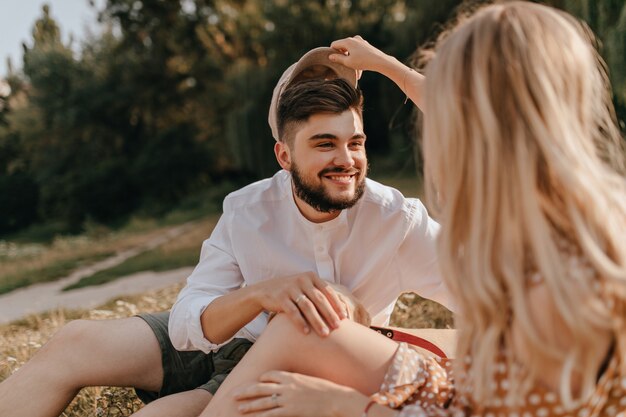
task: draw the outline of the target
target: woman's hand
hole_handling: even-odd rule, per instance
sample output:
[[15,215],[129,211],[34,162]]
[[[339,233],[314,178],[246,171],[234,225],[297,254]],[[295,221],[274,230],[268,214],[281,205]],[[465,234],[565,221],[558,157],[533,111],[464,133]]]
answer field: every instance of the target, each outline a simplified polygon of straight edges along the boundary
[[322,379],[294,373],[279,371],[271,371],[262,375],[259,382],[249,386],[241,388],[235,392],[234,398],[239,404],[238,410],[243,414],[252,414],[259,417],[322,417],[359,416],[369,401],[369,398],[353,389]]
[[332,42],[331,47],[337,50],[338,54],[332,54],[328,57],[331,61],[336,62],[356,70],[367,70],[380,72],[379,68],[384,61],[394,59],[373,46],[361,37],[362,36],[356,36],[342,39]]
[[424,81],[424,76],[413,70],[402,63],[392,56],[388,55],[371,45],[361,37],[357,36],[342,39],[332,42],[331,47],[337,50],[339,53],[328,55],[330,60],[359,71],[367,70],[377,72],[389,78],[423,111],[425,111],[423,99]]

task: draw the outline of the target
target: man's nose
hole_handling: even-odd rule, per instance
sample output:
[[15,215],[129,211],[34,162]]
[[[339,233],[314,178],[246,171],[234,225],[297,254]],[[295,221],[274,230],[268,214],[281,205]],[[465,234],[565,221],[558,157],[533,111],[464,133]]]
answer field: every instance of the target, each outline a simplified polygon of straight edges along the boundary
[[336,156],[335,154],[334,164],[338,166],[346,167],[350,167],[354,165],[354,160],[351,150],[347,148],[338,148]]

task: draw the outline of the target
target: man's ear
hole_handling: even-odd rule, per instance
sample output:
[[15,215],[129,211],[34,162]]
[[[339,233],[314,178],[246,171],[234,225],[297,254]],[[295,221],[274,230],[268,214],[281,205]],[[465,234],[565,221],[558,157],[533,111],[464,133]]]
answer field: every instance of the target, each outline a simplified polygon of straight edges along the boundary
[[278,162],[281,167],[289,172],[291,169],[291,150],[285,142],[281,141],[276,141],[274,148],[275,155]]

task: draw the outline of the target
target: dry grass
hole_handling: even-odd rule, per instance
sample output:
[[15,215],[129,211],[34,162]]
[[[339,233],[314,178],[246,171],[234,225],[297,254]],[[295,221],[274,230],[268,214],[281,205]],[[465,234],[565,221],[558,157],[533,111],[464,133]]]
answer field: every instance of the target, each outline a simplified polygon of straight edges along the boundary
[[18,244],[2,241],[0,245],[0,292],[7,292],[17,288],[44,281],[51,281],[64,277],[77,267],[85,264],[94,262],[115,253],[143,245],[167,231],[170,227],[153,227],[148,230],[133,230],[113,232],[104,229],[96,233],[77,236],[56,238],[50,245],[24,244]]
[[[174,285],[161,290],[148,292],[142,295],[118,299],[90,311],[72,311],[62,310],[40,315],[33,315],[12,324],[0,326],[0,381],[5,379],[22,365],[61,327],[69,321],[77,318],[94,319],[107,319],[128,317],[141,312],[154,312],[169,309],[182,285]],[[131,389],[102,387],[84,388],[61,416],[66,417],[109,417],[128,416],[141,408],[141,403]],[[404,294],[399,300],[392,316],[392,325],[400,327],[436,327],[443,328],[452,326],[451,315],[446,309],[412,294]]]
[[[0,380],[4,380],[21,366],[61,327],[70,320],[81,318],[88,319],[107,319],[128,317],[141,312],[151,312],[162,311],[170,308],[181,286],[175,285],[161,290],[149,292],[142,295],[117,299],[97,309],[86,311],[75,311],[61,310],[41,315],[32,315],[24,319],[8,325],[0,326]],[[62,415],[64,417],[103,417],[128,416],[141,407],[141,403],[130,389],[117,388],[92,387],[83,389]]]
[[413,293],[405,293],[399,297],[391,317],[390,326],[409,328],[436,328],[441,329],[454,328],[453,315],[449,310],[437,303],[424,299]]
[[120,264],[86,277],[64,288],[64,291],[91,285],[100,285],[131,274],[144,271],[165,271],[183,267],[196,265],[198,261],[202,243],[211,233],[218,219],[218,215],[212,215],[193,223],[191,228],[154,249],[146,251],[128,259]]

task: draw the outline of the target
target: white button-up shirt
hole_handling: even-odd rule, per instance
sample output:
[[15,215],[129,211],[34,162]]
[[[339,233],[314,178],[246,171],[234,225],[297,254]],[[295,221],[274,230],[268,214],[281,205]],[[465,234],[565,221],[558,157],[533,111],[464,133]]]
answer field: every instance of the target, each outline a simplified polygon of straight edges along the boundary
[[[308,221],[299,211],[293,197],[290,173],[280,171],[271,178],[254,183],[228,195],[224,201],[223,213],[210,237],[202,245],[200,260],[172,309],[169,321],[169,332],[173,345],[180,350],[200,350],[206,352],[217,349],[225,343],[215,344],[205,338],[201,329],[200,316],[207,306],[216,298],[247,285],[251,285],[263,280],[312,271],[325,280],[345,286],[361,301],[372,317],[372,325],[386,325],[396,300],[401,292],[412,291],[452,309],[449,293],[440,279],[435,246],[439,225],[429,217],[425,208],[418,199],[406,198],[396,190],[366,178],[366,192],[354,207],[343,211],[333,220],[318,224]],[[255,340],[267,325],[267,313],[261,313],[234,336]]]

